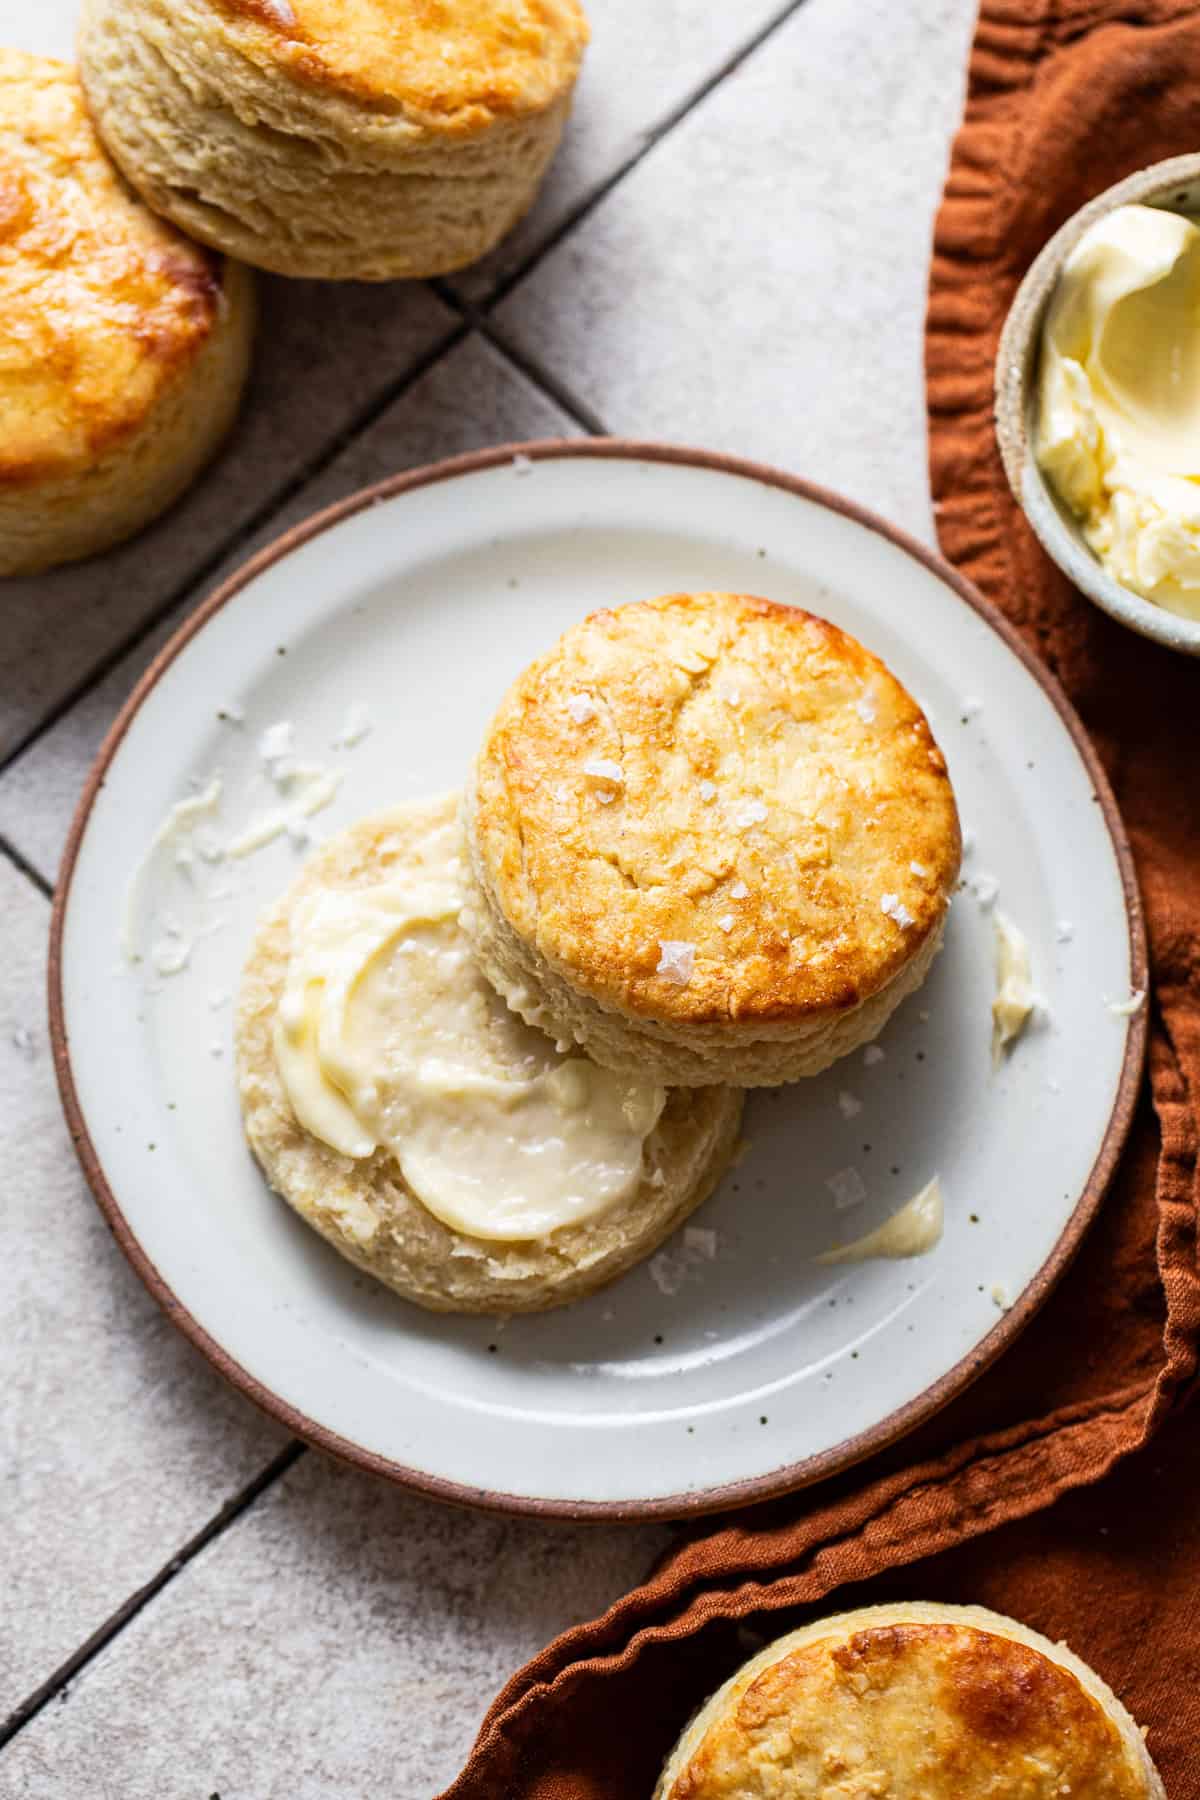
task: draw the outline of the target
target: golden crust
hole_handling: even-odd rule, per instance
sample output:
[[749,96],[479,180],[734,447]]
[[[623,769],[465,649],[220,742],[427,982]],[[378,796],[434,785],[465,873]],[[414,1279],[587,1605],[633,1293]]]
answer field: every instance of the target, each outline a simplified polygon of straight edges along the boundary
[[867,1794],[881,1800],[1058,1800],[1067,1792],[1094,1800],[1157,1800],[1163,1791],[1132,1721],[1111,1693],[1078,1659],[1015,1623],[977,1609],[913,1606],[872,1609],[808,1628],[767,1651],[721,1691],[689,1729],[665,1772],[657,1800],[747,1800],[750,1795],[780,1800],[840,1800]]
[[105,455],[134,437],[208,349],[224,318],[226,264],[154,216],[128,189],[95,137],[73,69],[62,63],[0,49],[0,403],[0,488],[21,488],[86,472]]
[[239,48],[260,63],[268,62],[304,85],[348,95],[368,105],[401,109],[416,122],[456,134],[486,129],[494,120],[547,110],[572,89],[588,38],[586,18],[575,0],[455,0],[225,0],[211,0],[239,34]]
[[80,71],[93,116],[112,157],[151,206],[191,235],[249,263],[295,277],[386,280],[447,274],[485,255],[530,207],[564,129],[587,33],[575,0],[323,0],[82,0],[79,38]]
[[[591,615],[525,672],[501,704],[477,760],[471,825],[473,857],[489,903],[554,976],[618,1015],[674,1026],[799,1026],[852,1011],[891,984],[941,929],[962,854],[959,823],[945,762],[917,705],[878,659],[836,627],[805,612],[739,594],[680,594]],[[664,943],[694,946],[691,977],[682,982],[659,970]]]
[[726,1167],[737,1136],[743,1096],[732,1088],[674,1089],[645,1149],[643,1177],[632,1194],[595,1219],[565,1228],[545,1240],[523,1243],[484,1242],[450,1228],[429,1212],[409,1189],[395,1160],[383,1149],[360,1161],[343,1156],[312,1136],[296,1121],[277,1069],[272,1030],[290,953],[291,911],[303,894],[322,888],[352,888],[370,885],[396,869],[420,870],[429,846],[456,816],[457,795],[396,808],[347,828],[314,854],[287,893],[261,916],[243,977],[235,1028],[240,1097],[247,1139],[270,1184],[297,1213],[351,1262],[411,1301],[431,1310],[470,1313],[522,1313],[546,1310],[591,1293],[649,1255],[709,1196]]

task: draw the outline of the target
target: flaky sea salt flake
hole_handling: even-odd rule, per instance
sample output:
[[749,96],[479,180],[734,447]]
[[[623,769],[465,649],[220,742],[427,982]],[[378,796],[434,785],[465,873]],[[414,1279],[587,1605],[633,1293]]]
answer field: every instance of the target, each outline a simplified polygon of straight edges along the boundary
[[694,970],[696,947],[692,942],[668,940],[659,942],[660,958],[656,971],[677,985],[686,985],[691,981]]
[[903,929],[911,928],[915,923],[914,917],[895,893],[885,893],[880,900],[881,911],[893,920],[896,925]]
[[591,778],[620,786],[624,784],[625,778],[621,765],[608,758],[592,758],[584,764],[584,773]]
[[581,692],[570,695],[566,702],[566,708],[575,725],[582,725],[592,720],[596,715],[596,707],[590,696]]

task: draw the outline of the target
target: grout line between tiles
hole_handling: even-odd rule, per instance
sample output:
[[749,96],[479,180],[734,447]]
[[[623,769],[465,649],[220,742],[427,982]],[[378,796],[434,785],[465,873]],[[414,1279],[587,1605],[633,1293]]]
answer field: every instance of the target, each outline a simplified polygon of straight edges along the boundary
[[53,899],[53,885],[22,853],[5,835],[0,834],[0,852],[48,901]]
[[122,1631],[191,1561],[249,1509],[254,1503],[289,1471],[306,1452],[306,1445],[294,1439],[204,1525],[162,1569],[131,1596],[38,1688],[21,1703],[0,1727],[0,1750],[19,1734],[75,1676],[79,1674]]
[[600,183],[583,196],[541,243],[532,249],[523,261],[498,280],[494,287],[481,298],[480,305],[487,311],[504,301],[608,196],[681,122],[797,13],[807,0],[788,0],[751,37],[733,51],[669,112],[642,133],[637,147]]
[[[438,342],[318,452],[195,570],[154,613],[99,660],[54,706],[0,756],[0,776],[41,739],[153,631],[177,607],[206,582],[224,559],[250,538],[308,482],[318,475],[434,364],[458,347],[472,326],[591,435],[609,435],[605,425],[587,404],[575,396],[560,379],[517,350],[486,316],[586,218],[663,139],[798,12],[807,0],[788,0],[753,35],[730,54],[662,118],[643,133],[638,147],[567,214],[554,231],[477,305],[439,279],[425,284],[459,313],[461,323]],[[36,871],[25,870],[37,882]]]
[[510,341],[506,333],[470,300],[457,294],[443,281],[439,279],[430,283],[441,300],[458,311],[466,322],[528,381],[535,386],[562,411],[566,412],[587,433],[597,436],[610,436],[609,428],[596,412],[551,371]]
[[223,561],[249,540],[308,483],[316,478],[418,380],[462,342],[470,326],[462,319],[409,367],[397,381],[389,384],[347,425],[320,448],[292,477],[271,495],[235,533],[222,541],[196,570],[192,571],[159,607],[113,647],[34,725],[0,757],[0,776],[41,739],[177,608],[206,584]]

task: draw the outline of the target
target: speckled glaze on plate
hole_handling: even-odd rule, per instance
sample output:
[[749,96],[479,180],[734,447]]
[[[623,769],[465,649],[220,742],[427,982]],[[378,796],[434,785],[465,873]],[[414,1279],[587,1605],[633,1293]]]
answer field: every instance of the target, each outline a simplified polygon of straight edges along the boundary
[[[985,602],[930,553],[850,504],[767,468],[658,445],[597,441],[505,447],[397,478],[307,523],[254,560],[186,624],[143,679],[105,744],[76,816],[56,901],[50,979],[55,1056],[71,1129],[96,1196],[130,1260],[178,1325],[233,1382],[293,1430],[357,1464],[445,1499],[515,1511],[605,1519],[678,1516],[765,1499],[836,1471],[899,1437],[955,1395],[1014,1337],[1064,1270],[1092,1216],[1127,1131],[1145,1052],[1145,1014],[1109,1010],[1146,982],[1143,930],[1127,847],[1109,791],[1068,706]],[[585,611],[679,587],[753,591],[824,613],[882,655],[923,703],[947,756],[973,846],[952,915],[945,948],[927,985],[886,1028],[880,1060],[857,1054],[818,1079],[750,1098],[744,1158],[665,1255],[577,1306],[508,1324],[422,1314],[346,1266],[267,1190],[242,1141],[232,1073],[229,1005],[259,906],[289,881],[301,852],[285,837],[200,881],[226,886],[183,974],[157,981],[121,962],[117,942],[129,876],[170,806],[221,770],[227,833],[262,799],[258,733],[280,719],[292,722],[297,750],[343,771],[336,801],[313,821],[323,834],[389,802],[458,785],[489,713],[519,668]],[[999,1073],[990,1064],[994,882],[1001,906],[1027,933],[1048,1015]],[[937,1173],[946,1197],[945,1237],[922,1259],[822,1267],[814,1256],[877,1225]],[[351,706],[368,708],[374,729],[352,749],[331,749]],[[145,904],[167,907],[153,880]]]

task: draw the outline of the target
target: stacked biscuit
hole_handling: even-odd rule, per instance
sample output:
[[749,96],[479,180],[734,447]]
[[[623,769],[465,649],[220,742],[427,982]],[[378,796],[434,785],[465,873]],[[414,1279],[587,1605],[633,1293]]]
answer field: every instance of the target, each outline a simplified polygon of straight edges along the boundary
[[489,251],[530,206],[563,130],[588,33],[578,0],[571,0],[251,0],[87,0],[82,13],[78,78],[67,65],[0,49],[0,295],[7,323],[0,355],[0,575],[28,574],[105,549],[148,523],[180,494],[216,449],[235,415],[248,371],[253,315],[250,264],[291,276],[377,280],[432,276],[462,267]]
[[[516,680],[487,731],[468,783],[451,851],[455,944],[473,957],[476,1013],[492,1037],[524,1029],[520,1055],[536,1062],[540,1043],[600,1087],[614,1081],[659,1101],[629,1180],[610,1202],[534,1235],[492,1230],[487,1209],[456,1213],[410,1172],[404,1130],[383,1150],[387,1109],[368,1099],[367,1153],[356,1159],[289,1082],[272,1026],[313,919],[302,909],[313,890],[375,891],[369,905],[396,914],[378,883],[431,865],[431,832],[447,828],[450,802],[384,815],[329,844],[262,924],[244,987],[239,1025],[242,1095],[249,1139],[274,1186],[349,1258],[422,1305],[459,1310],[514,1311],[549,1307],[594,1289],[652,1250],[714,1187],[733,1148],[743,1088],[804,1079],[869,1041],[926,975],[940,943],[962,851],[956,807],[944,760],[919,707],[878,659],[836,627],[805,612],[739,594],[678,594],[589,616]],[[327,1076],[341,1103],[365,1085],[338,1049]],[[479,1161],[466,1122],[444,1118],[441,1131]],[[509,1209],[497,1140],[494,1206]]]

